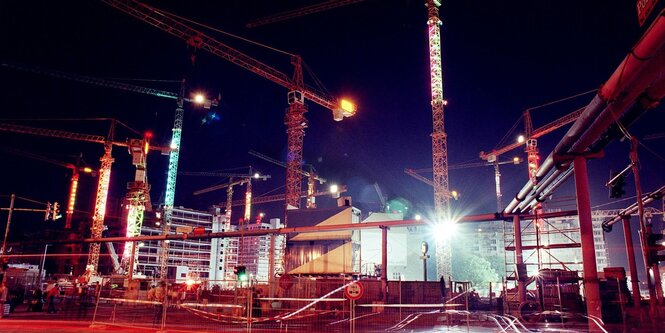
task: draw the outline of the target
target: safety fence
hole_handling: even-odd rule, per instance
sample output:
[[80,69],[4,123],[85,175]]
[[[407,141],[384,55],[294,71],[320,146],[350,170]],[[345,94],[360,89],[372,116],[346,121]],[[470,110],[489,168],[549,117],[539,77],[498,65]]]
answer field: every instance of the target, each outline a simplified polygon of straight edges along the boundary
[[[502,297],[481,299],[468,282],[450,284],[444,288],[440,282],[406,281],[382,281],[375,279],[354,280],[349,277],[307,277],[283,276],[270,283],[262,283],[255,281],[220,281],[192,280],[185,282],[134,279],[130,280],[120,277],[104,277],[88,285],[68,285],[60,288],[60,295],[52,298],[45,297],[34,306],[27,300],[28,309],[20,308],[9,317],[23,316],[29,312],[38,312],[30,317],[90,322],[94,325],[119,326],[164,331],[227,332],[253,330],[260,331],[363,332],[451,330],[467,328],[489,328],[493,331],[525,331],[520,327],[526,324],[530,327],[544,321],[557,324],[560,329],[568,329],[588,321],[579,310],[566,313],[556,309],[527,308],[529,318],[503,307]],[[563,295],[564,289],[556,291]]]
[[94,303],[93,325],[111,325],[148,328],[159,330],[178,330],[204,332],[219,332],[257,330],[329,332],[361,332],[409,329],[427,329],[439,326],[463,326],[467,325],[496,326],[496,321],[488,311],[475,312],[470,309],[473,294],[470,290],[462,293],[443,295],[439,282],[419,282],[389,281],[384,288],[380,280],[364,280],[356,281],[344,278],[291,277],[270,283],[223,281],[192,281],[185,283],[151,281],[150,283],[130,283],[123,286],[103,285],[89,292]]

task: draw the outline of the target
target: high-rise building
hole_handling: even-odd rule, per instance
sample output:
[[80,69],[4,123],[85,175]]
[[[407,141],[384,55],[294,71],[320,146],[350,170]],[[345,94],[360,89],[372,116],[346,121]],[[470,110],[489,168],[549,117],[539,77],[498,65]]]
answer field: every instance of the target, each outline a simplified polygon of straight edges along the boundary
[[[236,239],[239,243],[239,255],[237,265],[245,266],[247,274],[249,274],[249,278],[258,283],[264,283],[269,281],[271,265],[275,266],[274,270],[279,273],[277,267],[282,260],[285,239],[285,235],[263,235],[259,236],[243,236],[242,240]],[[242,229],[248,231],[264,229],[276,229],[284,227],[279,218],[271,219],[269,223],[262,222],[256,223],[249,223],[243,226]],[[271,254],[273,259],[271,264]]]
[[[169,241],[168,276],[179,282],[184,281],[190,274],[194,274],[203,279],[210,279],[218,275],[209,273],[218,271],[217,263],[219,259],[218,252],[212,252],[212,239],[179,239]],[[194,228],[204,228],[206,232],[214,231],[213,224],[218,224],[219,217],[222,216],[219,208],[213,207],[210,212],[199,211],[180,207],[174,207],[172,217],[171,232],[180,233],[191,233]],[[147,241],[139,244],[138,251],[138,264],[136,271],[148,276],[155,276],[159,269],[159,241]],[[158,226],[143,224],[140,234],[146,236],[162,234],[161,228]]]

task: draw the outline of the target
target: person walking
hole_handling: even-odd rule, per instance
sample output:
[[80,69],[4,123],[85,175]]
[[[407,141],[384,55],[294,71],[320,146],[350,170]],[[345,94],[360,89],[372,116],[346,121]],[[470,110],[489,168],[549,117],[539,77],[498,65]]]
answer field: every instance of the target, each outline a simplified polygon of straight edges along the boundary
[[163,312],[165,306],[164,302],[166,301],[166,291],[164,287],[166,282],[161,281],[157,287],[153,289],[152,297],[154,302],[159,302],[159,304],[154,304],[155,308],[153,322],[153,326],[156,326],[162,322]]
[[56,283],[55,282],[49,287],[51,288],[47,288],[47,296],[48,306],[47,313],[57,313],[57,310],[55,305],[56,301],[56,300],[60,295],[60,290]]

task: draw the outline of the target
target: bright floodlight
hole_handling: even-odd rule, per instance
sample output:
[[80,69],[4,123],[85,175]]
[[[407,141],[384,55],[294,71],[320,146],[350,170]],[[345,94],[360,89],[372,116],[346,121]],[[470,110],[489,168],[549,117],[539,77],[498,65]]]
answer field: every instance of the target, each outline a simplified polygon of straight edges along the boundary
[[455,222],[451,220],[445,220],[445,221],[433,225],[432,228],[433,235],[437,241],[441,241],[445,240],[449,238],[456,232],[457,226]]
[[420,214],[416,214],[414,218],[416,219],[414,220],[420,221],[421,219],[422,218]]
[[93,171],[92,168],[88,167],[84,167],[83,170],[85,173],[91,173]]
[[261,176],[260,175],[259,173],[255,173],[254,176],[255,179],[257,179]]
[[451,195],[453,199],[457,200],[459,197],[459,193],[457,191],[453,190],[452,192],[451,190]]
[[202,104],[204,103],[206,98],[205,97],[203,94],[199,93],[196,93],[194,97],[194,102],[198,104]]
[[522,160],[518,157],[513,157],[513,163],[515,164],[519,164],[521,161]]
[[343,111],[345,116],[351,116],[355,114],[357,109],[357,106],[352,102],[348,100],[344,99],[343,98],[340,102],[340,106]]
[[523,135],[519,135],[521,136],[518,136],[517,141],[518,143],[522,143],[525,142],[525,137]]
[[334,194],[334,193],[338,193],[339,190],[338,185],[334,184],[330,186],[330,192]]
[[188,278],[185,283],[186,283],[187,286],[191,286],[195,284],[195,281],[193,279],[189,278]]

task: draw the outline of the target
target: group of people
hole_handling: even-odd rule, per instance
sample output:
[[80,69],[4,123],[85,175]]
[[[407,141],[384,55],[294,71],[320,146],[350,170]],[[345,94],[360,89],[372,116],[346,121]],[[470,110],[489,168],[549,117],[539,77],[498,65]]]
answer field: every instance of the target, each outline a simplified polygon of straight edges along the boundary
[[50,281],[47,285],[43,292],[40,287],[33,291],[28,303],[27,311],[38,312],[43,311],[43,306],[47,304],[47,313],[54,314],[60,311],[66,312],[68,315],[72,315],[75,308],[78,308],[78,317],[85,317],[87,314],[87,309],[89,301],[88,292],[89,287],[84,284],[80,284],[67,288],[62,288],[54,281]]

